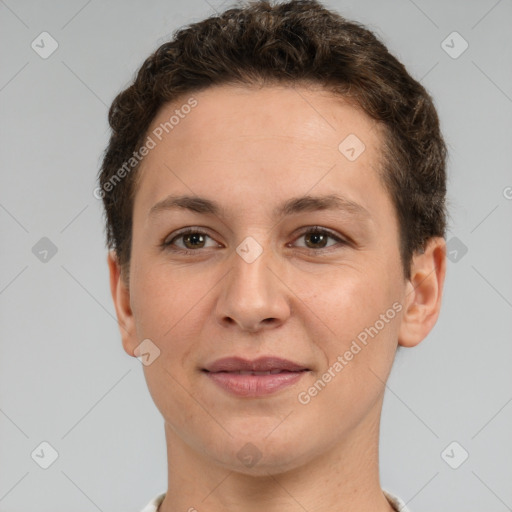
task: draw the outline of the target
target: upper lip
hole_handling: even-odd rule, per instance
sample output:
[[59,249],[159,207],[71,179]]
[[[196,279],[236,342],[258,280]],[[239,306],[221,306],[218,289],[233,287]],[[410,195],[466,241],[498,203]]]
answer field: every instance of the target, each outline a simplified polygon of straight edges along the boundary
[[304,365],[288,360],[272,356],[267,356],[265,357],[261,357],[254,360],[249,360],[239,357],[228,357],[216,360],[205,368],[206,371],[211,372],[220,372],[253,371],[255,372],[277,370],[298,371],[309,370]]

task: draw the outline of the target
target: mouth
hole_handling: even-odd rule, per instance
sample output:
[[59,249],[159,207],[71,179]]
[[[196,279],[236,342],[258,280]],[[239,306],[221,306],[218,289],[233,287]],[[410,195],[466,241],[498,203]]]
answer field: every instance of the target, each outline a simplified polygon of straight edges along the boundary
[[241,397],[260,397],[276,393],[297,383],[305,374],[309,373],[310,369],[300,364],[284,359],[273,357],[264,357],[252,361],[236,357],[219,359],[202,370],[209,380],[229,394]]
[[226,372],[234,373],[247,372],[256,374],[260,373],[263,374],[285,372],[296,372],[306,370],[310,370],[305,365],[289,360],[274,356],[265,356],[254,360],[250,360],[240,357],[230,357],[219,359],[202,369],[211,373]]
[[209,373],[222,374],[220,373],[235,375],[251,375],[258,376],[271,375],[291,373],[296,373],[310,370],[304,369],[293,371],[289,370],[273,369],[274,370],[262,371],[256,371],[244,370],[209,372],[207,369],[202,371]]

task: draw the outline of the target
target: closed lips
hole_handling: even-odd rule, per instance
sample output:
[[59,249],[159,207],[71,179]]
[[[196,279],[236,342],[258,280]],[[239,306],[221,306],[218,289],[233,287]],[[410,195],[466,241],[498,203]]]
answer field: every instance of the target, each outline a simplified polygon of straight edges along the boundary
[[302,378],[303,374],[309,371],[306,367],[288,360],[272,356],[263,356],[258,359],[250,360],[239,357],[230,357],[217,360],[203,370],[207,378],[229,394],[245,398],[260,398],[271,395],[294,385]]
[[[278,369],[273,369],[275,370],[263,371],[255,371],[245,370],[233,371],[229,371],[209,372],[212,373],[225,373],[245,375],[267,375],[283,373],[296,373],[297,371],[286,370]],[[308,371],[304,369],[302,370],[297,370],[300,371]]]
[[240,357],[230,357],[219,359],[206,367],[203,371],[214,373],[221,373],[219,372],[247,375],[263,375],[276,374],[286,372],[300,372],[309,370],[304,365],[288,360],[273,356],[265,356],[251,361]]

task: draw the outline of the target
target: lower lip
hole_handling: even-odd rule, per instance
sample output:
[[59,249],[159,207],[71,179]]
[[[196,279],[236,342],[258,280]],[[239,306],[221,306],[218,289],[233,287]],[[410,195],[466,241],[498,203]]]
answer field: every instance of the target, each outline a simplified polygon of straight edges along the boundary
[[216,373],[204,372],[215,384],[237,396],[254,397],[269,395],[296,383],[308,372],[306,371],[298,372],[285,372],[277,374],[261,375],[243,375],[234,373],[220,372]]

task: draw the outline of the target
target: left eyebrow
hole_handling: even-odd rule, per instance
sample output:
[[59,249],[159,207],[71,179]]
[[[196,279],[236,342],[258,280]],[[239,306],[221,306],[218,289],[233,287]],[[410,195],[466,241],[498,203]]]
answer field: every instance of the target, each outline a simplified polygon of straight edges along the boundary
[[[334,210],[343,211],[353,216],[360,217],[367,219],[372,219],[370,212],[361,205],[345,197],[335,194],[321,196],[314,196],[308,195],[292,198],[277,206],[273,212],[274,218],[307,212],[311,212],[321,210]],[[214,201],[203,197],[187,195],[176,196],[171,195],[156,203],[150,210],[147,217],[152,216],[162,211],[176,209],[184,209],[201,214],[209,214],[220,216],[221,206]]]
[[335,194],[321,196],[314,196],[308,195],[289,199],[279,206],[274,211],[274,216],[278,217],[306,212],[310,212],[320,210],[336,210],[346,212],[354,216],[358,216],[370,219],[372,217],[369,211],[361,205],[345,197]]

